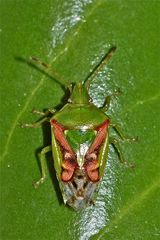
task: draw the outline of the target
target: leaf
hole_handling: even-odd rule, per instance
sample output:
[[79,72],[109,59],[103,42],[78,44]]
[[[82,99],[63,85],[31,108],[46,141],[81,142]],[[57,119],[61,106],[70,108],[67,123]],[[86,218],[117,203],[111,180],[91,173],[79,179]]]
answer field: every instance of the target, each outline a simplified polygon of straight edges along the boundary
[[[35,1],[1,0],[1,8],[1,75],[1,181],[1,239],[5,240],[14,239],[32,240],[39,239],[78,239],[82,240],[93,239],[128,239],[159,239],[160,232],[159,199],[159,185],[160,181],[159,168],[159,105],[160,91],[159,85],[158,48],[159,38],[158,34],[160,1],[111,1],[99,0],[61,1],[55,0]],[[117,51],[111,61],[95,79],[92,84],[90,93],[96,106],[102,106],[106,96],[119,87],[123,93],[120,97],[113,98],[109,113],[115,122],[120,124],[127,135],[140,137],[138,143],[130,145],[122,142],[121,146],[127,161],[135,163],[136,167],[134,170],[129,169],[119,163],[114,149],[110,147],[109,156],[104,178],[102,182],[96,204],[79,212],[74,211],[63,204],[60,191],[56,179],[51,155],[46,157],[48,177],[45,183],[36,191],[32,186],[32,182],[38,179],[40,174],[37,156],[39,150],[50,142],[50,131],[49,126],[45,126],[41,129],[20,129],[17,123],[36,121],[36,116],[31,116],[30,111],[34,108],[41,110],[64,103],[64,91],[56,81],[28,63],[26,59],[32,56],[36,56],[53,67],[63,78],[71,82],[80,81],[84,79],[113,44],[117,46]]]

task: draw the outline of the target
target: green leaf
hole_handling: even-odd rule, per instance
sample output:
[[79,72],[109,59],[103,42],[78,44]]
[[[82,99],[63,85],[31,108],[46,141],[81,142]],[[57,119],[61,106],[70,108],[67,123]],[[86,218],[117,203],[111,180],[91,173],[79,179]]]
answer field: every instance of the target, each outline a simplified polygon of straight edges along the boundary
[[[64,239],[66,240],[75,239],[85,240],[90,239],[138,240],[145,239],[160,239],[160,218],[159,214],[160,196],[159,186],[160,182],[159,159],[160,150],[159,145],[159,105],[160,93],[158,47],[160,37],[158,33],[160,22],[159,13],[160,1],[131,1],[81,0],[77,1],[47,0],[43,1],[33,0],[24,1],[16,0],[1,0],[0,6],[1,16],[1,25],[0,29],[1,43],[1,117],[1,239],[6,240]],[[84,79],[113,44],[117,46],[117,50],[111,61],[95,79],[92,84],[90,92],[95,104],[99,107],[103,104],[105,97],[119,87],[123,93],[120,97],[113,98],[109,113],[115,122],[119,123],[127,135],[140,137],[137,144],[120,143],[126,159],[130,162],[134,162],[137,167],[133,170],[129,169],[119,163],[114,149],[110,147],[108,162],[97,200],[95,205],[78,212],[64,206],[53,167],[53,161],[50,155],[46,157],[48,177],[45,183],[36,191],[31,184],[40,177],[40,171],[38,165],[37,152],[44,146],[50,143],[50,130],[48,125],[38,129],[19,129],[18,122],[35,122],[37,118],[29,112],[34,108],[41,110],[51,107],[64,104],[64,90],[53,78],[49,77],[37,68],[27,63],[27,59],[31,56],[36,56],[53,67],[63,78],[71,82],[80,81]]]

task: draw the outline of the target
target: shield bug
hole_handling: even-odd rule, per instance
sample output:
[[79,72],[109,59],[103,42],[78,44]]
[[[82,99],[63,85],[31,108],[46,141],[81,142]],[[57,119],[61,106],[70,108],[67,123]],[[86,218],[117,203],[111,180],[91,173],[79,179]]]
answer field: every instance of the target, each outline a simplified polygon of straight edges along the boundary
[[[43,122],[48,121],[50,122],[52,140],[51,145],[43,148],[40,154],[40,159],[42,174],[40,180],[35,183],[35,187],[38,187],[40,183],[44,182],[46,175],[44,166],[45,156],[47,152],[52,151],[56,173],[59,184],[63,197],[64,203],[76,209],[80,209],[94,203],[97,193],[99,184],[103,175],[108,153],[108,148],[109,144],[113,144],[121,162],[125,162],[123,156],[119,147],[118,140],[109,136],[109,129],[112,128],[116,131],[122,140],[131,140],[126,138],[125,138],[118,126],[115,124],[111,123],[111,119],[106,113],[111,98],[109,95],[106,99],[103,106],[99,108],[93,104],[88,93],[91,81],[93,80],[96,75],[102,68],[109,61],[116,49],[116,47],[112,47],[90,74],[88,78],[83,82],[74,83],[67,86],[70,91],[70,96],[67,103],[58,111],[49,108],[46,112],[41,112],[34,110],[33,112],[44,116],[41,120],[35,123],[20,125],[23,127],[39,127]],[[45,67],[51,70],[46,64],[32,56],[32,60]],[[55,71],[52,71],[55,76],[61,79]]]

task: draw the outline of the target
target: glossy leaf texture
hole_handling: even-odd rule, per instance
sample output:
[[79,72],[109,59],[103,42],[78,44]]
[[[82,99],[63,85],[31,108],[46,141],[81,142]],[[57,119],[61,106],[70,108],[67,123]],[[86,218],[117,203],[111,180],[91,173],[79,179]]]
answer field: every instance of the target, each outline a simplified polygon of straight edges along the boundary
[[[43,1],[33,0],[24,1],[16,0],[1,0],[0,6],[1,18],[0,36],[1,62],[1,151],[1,239],[5,240],[66,239],[64,240],[77,239],[81,240],[94,239],[123,240],[160,239],[160,218],[159,214],[160,198],[159,186],[160,182],[159,142],[160,134],[159,125],[160,121],[159,108],[160,95],[159,66],[159,28],[160,22],[159,13],[160,1],[78,0],[47,0]],[[41,148],[50,143],[50,129],[47,124],[38,129],[22,129],[17,125],[21,122],[31,122],[37,120],[37,116],[33,116],[30,112],[34,108],[41,110],[52,107],[59,107],[63,105],[67,97],[62,86],[53,78],[47,75],[42,69],[28,61],[30,56],[35,56],[47,63],[69,82],[82,81],[111,47],[117,45],[117,51],[108,65],[100,72],[91,85],[90,93],[96,106],[102,106],[106,95],[111,94],[115,89],[120,88],[122,92],[121,96],[113,97],[108,115],[112,116],[113,122],[118,122],[128,136],[139,136],[139,142],[131,144],[121,141],[120,145],[123,150],[126,160],[135,164],[135,169],[130,169],[119,163],[114,149],[110,146],[109,155],[104,177],[100,187],[99,194],[95,205],[78,212],[64,206],[59,188],[56,179],[51,155],[46,156],[46,166],[48,177],[45,183],[36,190],[32,187],[32,183],[40,177],[40,171],[37,155]]]

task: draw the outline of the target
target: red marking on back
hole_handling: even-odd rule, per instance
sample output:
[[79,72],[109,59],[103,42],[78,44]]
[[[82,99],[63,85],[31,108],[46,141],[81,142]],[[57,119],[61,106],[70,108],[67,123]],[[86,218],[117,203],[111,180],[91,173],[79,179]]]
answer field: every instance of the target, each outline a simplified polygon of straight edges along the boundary
[[95,137],[94,141],[89,149],[87,153],[91,153],[90,154],[99,148],[99,147],[103,142],[107,134],[108,126],[110,121],[109,120],[108,118],[107,120],[105,120],[102,124],[97,127],[98,133],[97,131],[96,139]]
[[97,159],[95,160],[89,160],[84,163],[84,167],[86,171],[88,176],[92,182],[96,182],[99,181],[100,177],[99,179],[99,175],[98,166],[99,168],[98,164]]
[[95,129],[99,130],[98,131],[101,129],[107,128],[109,126],[110,122],[110,121],[111,120],[107,119]]
[[108,133],[108,127],[110,122],[109,119],[107,119],[100,125],[96,128],[98,132],[92,144],[88,150],[86,154],[85,159],[84,167],[90,180],[94,182],[99,181],[100,178],[99,175],[98,167],[99,169],[98,158],[99,150],[105,139]]
[[74,173],[77,166],[77,164],[76,155],[71,147],[68,142],[65,136],[64,131],[66,128],[60,124],[55,120],[53,119],[51,122],[51,124],[54,128],[53,129],[56,140],[57,140],[62,148],[63,160],[62,167],[62,171],[61,175],[62,181],[68,182],[69,181],[70,181],[73,176]]
[[73,159],[72,163],[70,160],[66,159],[66,161],[65,159],[62,165],[63,168],[61,176],[62,180],[63,181],[67,182],[70,181],[73,176],[75,170],[77,166],[76,160],[75,162]]
[[67,129],[68,128],[66,128],[59,123],[54,119],[51,120],[51,125],[55,126],[62,130],[63,131]]
[[74,154],[74,152],[67,141],[64,134],[64,130],[67,128],[65,128],[55,120],[52,120],[51,123],[52,126],[54,126],[54,129],[53,130],[56,138],[62,147],[68,152],[72,154]]

